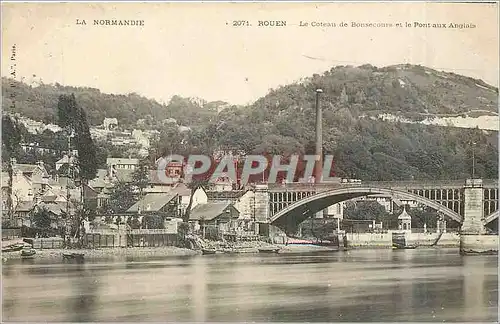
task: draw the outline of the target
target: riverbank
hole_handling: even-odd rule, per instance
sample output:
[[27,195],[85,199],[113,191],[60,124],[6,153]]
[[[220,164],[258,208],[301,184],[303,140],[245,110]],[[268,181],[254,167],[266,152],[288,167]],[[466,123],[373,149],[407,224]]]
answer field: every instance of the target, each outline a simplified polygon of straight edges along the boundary
[[[35,259],[52,260],[61,260],[63,253],[83,253],[86,260],[103,260],[131,258],[171,257],[190,256],[200,254],[199,251],[175,247],[161,247],[141,248],[116,248],[94,249],[40,249],[36,250]],[[20,252],[9,252],[7,253],[2,253],[2,257],[4,260],[21,259],[21,255]]]
[[203,248],[208,249],[214,249],[220,252],[237,254],[240,253],[259,253],[259,249],[279,249],[279,253],[308,253],[334,251],[338,251],[338,247],[321,246],[312,244],[272,244],[267,242],[261,241],[232,242],[211,241],[206,240],[204,243]]
[[[175,247],[153,247],[149,248],[143,247],[136,247],[132,248],[115,248],[93,249],[49,249],[37,250],[34,259],[48,261],[54,261],[61,260],[63,254],[72,253],[83,253],[85,260],[89,261],[108,260],[117,260],[131,258],[153,258],[174,257],[191,256],[200,255],[202,251]],[[215,246],[220,244],[213,244],[215,249],[221,253],[233,254],[248,253],[259,253],[259,249],[266,248],[278,248],[280,254],[297,254],[327,252],[331,252],[338,251],[338,248],[313,245],[276,245],[263,242],[245,242],[248,244],[238,244],[234,245],[230,248],[224,248],[221,246]],[[15,252],[2,253],[2,257],[5,262],[9,260],[18,260],[22,259],[19,251]]]

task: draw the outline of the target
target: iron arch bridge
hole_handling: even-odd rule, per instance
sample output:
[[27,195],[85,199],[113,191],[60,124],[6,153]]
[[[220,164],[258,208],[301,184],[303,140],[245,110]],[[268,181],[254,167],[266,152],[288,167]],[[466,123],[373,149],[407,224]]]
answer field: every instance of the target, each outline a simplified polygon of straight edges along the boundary
[[496,211],[492,213],[485,218],[485,224],[487,224],[495,220],[496,219],[498,219],[499,215],[499,210],[496,210]]
[[460,214],[438,202],[417,194],[406,191],[383,188],[367,187],[360,186],[356,187],[351,187],[341,188],[320,192],[306,197],[292,203],[270,217],[270,223],[288,232],[293,232],[297,229],[298,225],[311,216],[311,214],[318,212],[334,204],[344,201],[356,198],[374,195],[381,195],[390,196],[394,199],[409,200],[415,201],[427,206],[460,223],[462,223],[463,218]]

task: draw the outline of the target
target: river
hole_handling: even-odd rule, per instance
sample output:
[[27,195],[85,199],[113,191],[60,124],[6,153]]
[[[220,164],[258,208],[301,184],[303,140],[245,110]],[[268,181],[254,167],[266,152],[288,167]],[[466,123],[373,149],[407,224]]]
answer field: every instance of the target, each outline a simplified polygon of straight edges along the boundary
[[229,321],[233,322],[254,321],[260,322],[411,321],[498,321],[498,256],[460,256],[457,249],[416,249],[412,250],[357,250],[305,255],[282,254],[270,255],[211,255],[177,258],[172,258],[76,264],[44,264],[39,260],[10,262],[3,265],[3,321],[69,322],[101,321]]

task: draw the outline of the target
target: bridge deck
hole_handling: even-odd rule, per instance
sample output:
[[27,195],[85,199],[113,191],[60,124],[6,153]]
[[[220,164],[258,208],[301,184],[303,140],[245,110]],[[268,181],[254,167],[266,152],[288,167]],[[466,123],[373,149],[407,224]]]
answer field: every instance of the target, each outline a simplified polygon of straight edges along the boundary
[[[277,184],[268,184],[269,191],[275,192],[288,191],[318,191],[331,190],[336,188],[359,187],[371,187],[397,189],[403,190],[418,189],[459,189],[463,188],[465,184],[465,180],[435,180],[431,181],[369,181],[358,183],[323,183],[317,184],[299,183]],[[498,179],[483,179],[483,188],[492,189],[498,189]]]

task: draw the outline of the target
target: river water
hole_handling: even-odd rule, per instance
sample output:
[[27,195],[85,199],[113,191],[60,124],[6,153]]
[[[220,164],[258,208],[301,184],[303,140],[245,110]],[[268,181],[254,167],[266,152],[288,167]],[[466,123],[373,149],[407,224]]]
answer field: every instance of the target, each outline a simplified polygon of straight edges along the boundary
[[210,255],[190,257],[147,260],[124,260],[120,262],[72,264],[42,264],[39,260],[10,262],[3,265],[3,321],[53,321],[64,322],[101,321],[223,321],[239,322],[246,321],[286,322],[383,321],[498,321],[498,256],[460,256],[457,249],[416,249],[412,250],[357,250],[319,254],[235,255]]

